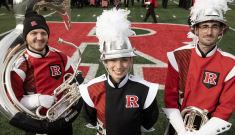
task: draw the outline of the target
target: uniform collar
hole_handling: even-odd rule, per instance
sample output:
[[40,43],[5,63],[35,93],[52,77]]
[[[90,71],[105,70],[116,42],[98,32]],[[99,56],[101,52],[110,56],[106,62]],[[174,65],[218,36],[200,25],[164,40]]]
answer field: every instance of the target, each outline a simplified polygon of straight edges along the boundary
[[195,48],[196,50],[196,52],[199,56],[204,58],[212,56],[216,51],[217,49],[217,45],[216,45],[209,51],[205,54],[203,53],[199,47],[198,43]]
[[112,81],[109,74],[108,73],[107,78],[108,82],[111,87],[116,88],[120,88],[124,86],[127,82],[129,77],[128,76],[130,75],[127,74],[120,83],[116,83],[116,84],[112,82]]
[[28,48],[28,45],[27,48],[27,53],[31,56],[37,58],[42,58],[48,56],[50,51],[49,52],[49,48],[46,44],[46,51],[45,55],[43,55],[39,53],[33,51]]

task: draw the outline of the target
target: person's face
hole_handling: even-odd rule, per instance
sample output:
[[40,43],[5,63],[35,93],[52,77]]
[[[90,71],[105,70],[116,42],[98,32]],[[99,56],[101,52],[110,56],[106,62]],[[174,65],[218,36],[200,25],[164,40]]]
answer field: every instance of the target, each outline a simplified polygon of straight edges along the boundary
[[27,34],[26,38],[26,42],[27,41],[29,49],[33,51],[41,54],[44,55],[46,49],[45,46],[47,45],[48,41],[48,33],[43,29],[35,29],[31,31]]
[[[198,35],[199,39],[199,45],[210,46],[214,46],[217,40],[219,35],[221,32],[223,28],[221,27],[220,26],[220,22],[216,21],[211,21],[213,22],[203,22],[199,24],[199,28],[196,29],[196,34]],[[206,29],[207,28],[209,29]]]
[[133,58],[131,57],[122,57],[124,58],[119,58],[107,60],[104,61],[105,66],[108,68],[109,73],[111,76],[114,82],[119,83],[123,77],[127,74],[128,74],[129,69],[131,66],[133,62]]

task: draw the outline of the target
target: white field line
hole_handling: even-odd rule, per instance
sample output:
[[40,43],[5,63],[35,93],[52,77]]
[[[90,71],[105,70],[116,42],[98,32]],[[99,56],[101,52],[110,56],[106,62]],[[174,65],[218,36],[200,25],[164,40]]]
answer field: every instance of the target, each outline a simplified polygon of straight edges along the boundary
[[0,33],[0,37],[9,33],[13,31],[15,29],[11,29],[13,30],[10,30],[1,34]]
[[[144,80],[143,69],[145,67],[151,67],[155,68],[160,67],[162,68],[163,67],[167,68],[167,64],[150,56],[146,54],[139,51],[136,51],[136,54],[156,64],[133,64],[133,71],[134,69],[133,73],[135,77],[136,76],[140,78],[143,78]],[[159,85],[159,89],[164,90],[165,86],[166,85]]]
[[173,0],[174,3],[179,4],[178,2],[174,1]]
[[[0,37],[9,33],[13,31],[15,29],[12,29],[8,31],[0,34]],[[55,11],[46,15],[43,16],[46,17],[50,16],[55,13],[57,12]]]
[[[153,30],[144,28],[132,27],[130,28],[138,29],[142,29],[143,31],[143,29],[147,31],[149,31],[149,33],[145,34],[136,35],[130,36],[128,37],[133,37],[146,36],[156,34],[157,32]],[[87,36],[97,36],[95,35],[96,27],[93,27],[91,31],[89,32]]]
[[57,12],[55,11],[46,15],[43,16],[46,17],[50,16],[55,13]]
[[235,29],[231,27],[228,28],[232,30],[235,31]]
[[[80,63],[80,66],[89,66],[89,69],[87,74],[85,78],[84,79],[84,83],[88,83],[90,80],[94,79],[99,67],[99,64],[87,63]],[[82,54],[87,46],[88,45],[95,45],[99,43],[81,43],[79,47],[81,54]],[[74,64],[77,64],[77,62],[75,62],[79,55],[77,51],[76,51],[71,58]]]
[[[11,7],[11,5],[8,5],[8,7]],[[3,8],[5,8],[5,6],[0,7]]]

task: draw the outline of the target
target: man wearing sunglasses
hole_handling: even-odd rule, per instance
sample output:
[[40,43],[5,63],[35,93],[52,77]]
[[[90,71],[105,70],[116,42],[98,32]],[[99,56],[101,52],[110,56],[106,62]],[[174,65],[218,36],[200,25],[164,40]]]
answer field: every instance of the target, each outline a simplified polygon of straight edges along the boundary
[[[235,84],[235,57],[232,55],[219,49],[217,45],[222,37],[228,30],[228,26],[225,19],[223,17],[222,11],[226,12],[228,8],[226,0],[196,0],[195,4],[192,8],[191,13],[192,13],[191,20],[192,24],[191,28],[191,32],[196,35],[197,42],[179,48],[172,52],[168,52],[167,54],[169,62],[168,65],[168,73],[165,88],[165,96],[164,94],[166,108],[162,108],[169,119],[173,130],[169,130],[170,135],[173,135],[175,131],[180,135],[213,135],[220,134],[225,131],[229,130],[232,124],[228,122],[229,119],[232,114],[235,107],[235,90],[234,92]],[[191,126],[187,127],[184,123],[190,124],[189,118],[185,117],[188,113],[194,120],[191,121]],[[198,116],[200,110],[203,117]],[[204,117],[209,119],[203,122]]]

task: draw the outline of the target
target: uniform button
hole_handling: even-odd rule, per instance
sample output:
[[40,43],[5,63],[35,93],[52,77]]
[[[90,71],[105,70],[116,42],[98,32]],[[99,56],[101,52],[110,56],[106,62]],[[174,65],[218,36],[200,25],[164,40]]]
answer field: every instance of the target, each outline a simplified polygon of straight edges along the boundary
[[231,125],[227,125],[228,129],[230,126]]
[[215,131],[220,132],[219,128],[218,130]]
[[102,76],[102,79],[105,79],[105,76]]
[[225,130],[225,127],[223,127],[222,130]]
[[131,74],[130,78],[133,79],[134,78]]

